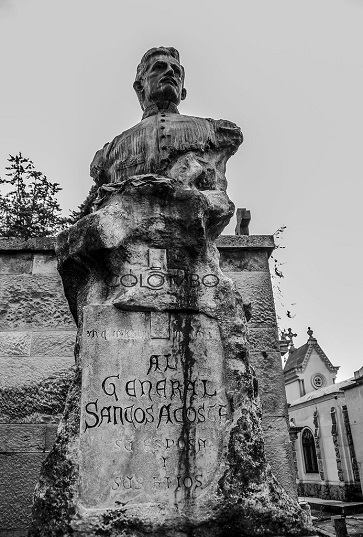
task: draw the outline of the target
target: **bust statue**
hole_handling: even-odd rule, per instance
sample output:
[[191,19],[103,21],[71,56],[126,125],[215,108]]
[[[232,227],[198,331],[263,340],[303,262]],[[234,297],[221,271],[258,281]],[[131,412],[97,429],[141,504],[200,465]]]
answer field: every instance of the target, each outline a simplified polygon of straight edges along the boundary
[[[257,379],[249,361],[246,310],[234,283],[220,268],[216,238],[227,224],[235,209],[226,192],[225,163],[243,141],[240,129],[231,122],[180,115],[177,106],[185,97],[184,72],[175,49],[162,47],[149,50],[140,61],[134,85],[144,114],[141,122],[124,132],[97,152],[90,168],[98,190],[97,210],[83,217],[57,237],[56,252],[65,293],[78,328],[75,350],[75,372],[55,445],[43,467],[35,495],[32,527],[28,537],[56,535],[83,537],[126,535],[141,537],[183,535],[213,536],[238,535],[304,535],[310,527],[308,517],[273,476],[265,457]],[[275,363],[269,354],[267,364]]]
[[181,115],[177,107],[186,96],[184,85],[184,67],[180,64],[178,51],[171,47],[157,47],[146,52],[137,68],[136,78],[133,86],[137,94],[143,113],[141,122],[122,133],[96,153],[91,165],[91,175],[99,188],[105,185],[122,183],[130,177],[151,174],[181,181],[187,186],[194,186],[200,190],[226,190],[225,168],[227,160],[236,152],[243,139],[241,131],[234,123],[224,120],[217,120]]

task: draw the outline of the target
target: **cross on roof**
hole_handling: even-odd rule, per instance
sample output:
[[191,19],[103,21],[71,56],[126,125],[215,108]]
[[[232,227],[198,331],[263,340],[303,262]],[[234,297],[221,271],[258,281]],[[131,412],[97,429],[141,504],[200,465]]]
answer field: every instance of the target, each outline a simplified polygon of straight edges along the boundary
[[297,335],[297,334],[292,332],[291,328],[288,328],[287,334],[286,332],[285,335],[288,340],[289,338],[289,343],[293,348],[293,338],[298,336]]

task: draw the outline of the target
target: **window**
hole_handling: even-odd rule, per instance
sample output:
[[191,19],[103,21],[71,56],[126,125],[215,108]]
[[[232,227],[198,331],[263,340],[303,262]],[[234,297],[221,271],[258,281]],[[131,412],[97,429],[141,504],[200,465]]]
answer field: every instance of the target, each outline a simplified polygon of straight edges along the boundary
[[311,379],[311,383],[312,385],[315,389],[319,389],[325,386],[326,384],[326,380],[324,376],[322,374],[318,373],[314,375],[313,375]]
[[307,428],[303,430],[302,437],[302,445],[305,464],[305,473],[318,473],[318,468],[314,438],[312,432]]

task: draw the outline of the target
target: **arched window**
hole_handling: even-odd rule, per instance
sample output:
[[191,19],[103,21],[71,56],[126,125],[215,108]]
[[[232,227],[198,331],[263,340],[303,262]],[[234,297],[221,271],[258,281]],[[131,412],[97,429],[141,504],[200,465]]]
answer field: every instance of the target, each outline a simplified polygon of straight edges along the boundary
[[302,445],[305,464],[305,473],[318,473],[318,467],[316,454],[315,443],[313,435],[309,428],[303,429],[302,438]]

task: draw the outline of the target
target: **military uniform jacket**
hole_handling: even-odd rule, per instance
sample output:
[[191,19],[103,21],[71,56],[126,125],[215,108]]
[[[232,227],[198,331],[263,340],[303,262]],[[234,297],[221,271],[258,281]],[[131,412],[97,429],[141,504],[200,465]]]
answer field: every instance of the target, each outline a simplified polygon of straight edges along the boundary
[[98,186],[109,183],[119,183],[135,175],[156,174],[168,177],[168,170],[180,156],[189,152],[193,152],[202,157],[209,153],[222,153],[224,164],[232,154],[236,152],[243,139],[241,131],[238,126],[231,122],[224,120],[216,120],[180,115],[174,106],[173,111],[167,110],[159,110],[154,106],[146,110],[141,122],[118,136],[96,153],[91,166],[91,175]]

